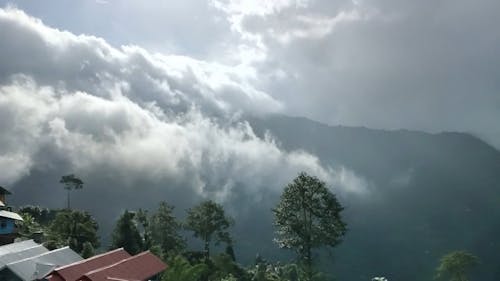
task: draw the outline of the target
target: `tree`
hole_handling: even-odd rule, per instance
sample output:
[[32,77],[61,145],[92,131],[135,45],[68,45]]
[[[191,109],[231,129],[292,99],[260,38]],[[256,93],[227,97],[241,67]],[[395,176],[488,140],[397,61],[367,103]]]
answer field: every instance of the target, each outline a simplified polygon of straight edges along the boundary
[[195,281],[200,279],[202,275],[206,272],[207,268],[206,264],[199,263],[201,264],[192,265],[184,258],[181,256],[176,256],[173,260],[169,262],[169,267],[165,272],[162,277],[162,281]]
[[150,250],[154,248],[156,252],[158,245],[154,244],[154,242],[152,239],[151,228],[150,219],[148,215],[148,211],[147,210],[139,209],[135,214],[134,219],[137,225],[139,233],[141,234],[143,243],[142,244],[142,250]]
[[463,251],[455,251],[445,255],[440,259],[440,263],[436,270],[435,279],[442,279],[447,278],[451,281],[468,281],[467,273],[471,268],[479,263],[479,259],[475,256],[467,252]]
[[182,225],[175,217],[173,214],[174,207],[165,202],[160,202],[159,208],[157,210],[151,217],[149,223],[150,234],[154,243],[160,246],[162,252],[166,255],[174,253],[176,254],[180,252],[185,246],[185,241],[179,233],[180,228],[181,229]]
[[89,258],[95,255],[95,250],[93,246],[90,242],[85,242],[83,245],[83,250],[82,248],[81,256],[85,259]]
[[81,211],[70,210],[59,211],[49,226],[48,235],[48,243],[55,246],[59,246],[68,245],[72,249],[79,253],[82,253],[85,243],[87,242],[91,244],[93,248],[97,248],[99,245],[99,239],[97,235],[98,225],[94,218],[89,213]]
[[321,246],[334,247],[340,243],[347,230],[346,225],[342,219],[340,214],[343,208],[333,193],[328,190],[325,183],[317,178],[301,172],[293,181],[286,186],[278,204],[273,210],[275,217],[276,236],[275,240],[280,248],[292,249],[296,251],[300,260],[304,265],[307,272],[308,280],[311,280],[313,276],[312,265],[312,250]]
[[82,189],[84,184],[82,180],[77,177],[73,174],[69,174],[69,175],[62,176],[59,182],[63,185],[65,190],[67,190],[67,208],[70,209],[70,191],[73,190]]
[[34,239],[37,243],[40,243],[43,235],[43,228],[35,219],[30,213],[20,213],[20,214],[23,219],[23,220],[18,223],[17,222],[18,234],[22,237],[30,239]]
[[228,229],[232,224],[232,220],[226,216],[222,206],[210,200],[207,200],[192,208],[187,211],[188,215],[187,216],[185,228],[194,232],[193,236],[204,241],[205,259],[208,260],[210,253],[210,245],[213,240],[216,246],[221,242],[231,244],[231,238]]
[[112,244],[111,248],[114,249],[122,247],[130,254],[134,255],[140,252],[143,248],[143,241],[139,231],[137,227],[137,223],[134,218],[136,213],[126,210],[118,220],[112,234]]

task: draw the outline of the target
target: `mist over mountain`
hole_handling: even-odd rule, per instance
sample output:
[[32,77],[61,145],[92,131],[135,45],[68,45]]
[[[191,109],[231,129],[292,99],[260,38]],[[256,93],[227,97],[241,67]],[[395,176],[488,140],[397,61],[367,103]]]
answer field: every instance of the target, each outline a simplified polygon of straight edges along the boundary
[[[450,48],[441,42],[442,34],[434,34],[437,51],[395,44],[426,41],[419,37],[433,29],[432,21],[416,32],[421,41],[401,40],[401,38],[373,37],[373,44],[363,44],[373,28],[388,37],[393,25],[412,29],[418,14],[399,12],[415,11],[448,15],[443,19],[455,30],[462,9],[427,9],[420,5],[371,7],[369,3],[348,0],[345,5],[318,3],[308,8],[317,12],[330,11],[333,17],[311,14],[307,7],[286,1],[259,7],[241,7],[236,2],[212,1],[220,21],[229,25],[236,44],[210,46],[225,51],[227,46],[233,46],[220,59],[157,52],[131,44],[118,45],[112,40],[57,28],[11,5],[0,9],[0,184],[13,192],[9,204],[20,206],[28,203],[51,208],[65,207],[66,193],[59,182],[60,177],[73,172],[84,181],[84,189],[72,192],[72,207],[88,211],[98,219],[103,247],[108,245],[113,224],[123,210],[154,209],[162,199],[176,206],[175,213],[183,219],[186,209],[207,198],[222,204],[235,221],[235,250],[240,263],[252,263],[257,253],[269,260],[287,260],[294,256],[289,252],[279,250],[273,241],[272,211],[284,187],[302,170],[325,181],[346,208],[344,214],[349,230],[343,243],[333,253],[317,253],[322,257],[320,266],[343,280],[370,280],[374,276],[386,276],[389,280],[429,280],[440,256],[458,248],[470,251],[482,260],[474,274],[478,280],[496,281],[500,279],[500,152],[495,68],[486,67],[498,59],[493,47],[498,38],[489,37],[493,43],[476,52],[475,45],[456,44],[463,48],[448,57]],[[315,120],[329,120],[337,124],[370,124],[377,128],[411,128],[415,130],[380,130],[359,127],[330,126],[304,118],[288,116],[300,108]],[[497,148],[466,132],[424,133],[464,128],[463,131],[477,132]],[[496,25],[481,17],[477,24],[469,23],[472,30]],[[462,64],[474,67],[471,69],[457,67],[455,58],[466,57]],[[415,56],[407,57],[393,50],[413,50]],[[372,57],[367,50],[357,49],[359,46],[375,46]],[[490,0],[490,13],[499,4]],[[428,55],[437,53],[444,55],[438,59]],[[333,35],[347,40],[333,40]],[[331,48],[341,53],[328,53]]]
[[438,257],[453,249],[466,249],[481,256],[482,265],[476,276],[483,280],[495,280],[499,278],[500,268],[496,256],[500,248],[497,237],[500,232],[500,181],[498,174],[500,170],[500,152],[476,137],[461,133],[447,133],[431,134],[407,130],[391,131],[375,130],[363,128],[335,127],[328,126],[302,118],[277,116],[266,119],[255,119],[251,122],[259,136],[268,131],[280,141],[282,147],[288,150],[302,149],[319,157],[322,162],[332,165],[341,163],[359,175],[367,182],[368,192],[360,196],[344,197],[345,211],[350,230],[343,244],[335,251],[333,268],[342,280],[365,280],[373,274],[383,275],[395,280],[424,280],[430,278]]
[[[331,185],[345,207],[344,215],[349,227],[345,241],[330,254],[318,253],[323,256],[321,264],[341,280],[366,280],[372,276],[383,275],[394,280],[422,280],[431,277],[440,256],[454,249],[464,249],[476,254],[483,261],[473,276],[482,280],[496,280],[500,271],[496,259],[500,246],[498,240],[500,213],[500,180],[497,175],[500,168],[500,152],[474,136],[461,133],[447,133],[431,134],[413,131],[388,131],[324,125],[304,118],[272,116],[265,118],[249,118],[249,122],[258,137],[273,136],[279,148],[288,151],[301,150],[318,156],[322,165],[347,167],[344,177],[355,179],[360,190],[343,190]],[[74,205],[88,210],[102,222],[103,233],[109,232],[111,223],[122,209],[154,208],[159,200],[166,200],[176,206],[179,217],[184,217],[183,210],[195,204],[200,198],[194,193],[189,198],[175,182],[167,181],[155,185],[146,180],[124,187],[114,188],[120,181],[111,175],[100,177],[96,174],[87,180],[85,189],[74,194]],[[273,243],[272,208],[278,200],[279,191],[260,191],[259,200],[252,199],[256,195],[239,192],[223,202],[237,223],[234,230],[237,256],[243,263],[252,263],[256,253],[268,259],[291,259],[291,253],[281,250]],[[64,195],[57,182],[60,171],[36,171],[13,186],[15,204],[34,203],[51,206],[63,206]],[[238,190],[253,190],[249,183],[238,183]]]

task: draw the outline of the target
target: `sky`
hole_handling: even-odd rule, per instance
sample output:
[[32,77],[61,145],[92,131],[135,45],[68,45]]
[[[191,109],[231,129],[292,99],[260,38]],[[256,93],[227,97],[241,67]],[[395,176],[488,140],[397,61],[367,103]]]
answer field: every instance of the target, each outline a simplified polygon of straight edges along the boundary
[[5,185],[13,184],[34,171],[59,167],[85,175],[107,172],[121,175],[128,184],[145,177],[157,182],[167,180],[177,186],[188,186],[196,193],[224,200],[243,183],[249,183],[257,189],[279,188],[300,170],[309,171],[330,182],[337,183],[349,192],[364,192],[363,179],[344,167],[324,166],[315,155],[302,151],[286,151],[270,136],[263,139],[256,136],[242,116],[277,114],[305,117],[331,125],[360,126],[378,129],[407,129],[431,132],[456,131],[472,133],[500,149],[500,34],[499,1],[425,1],[383,0],[325,1],[303,0],[249,1],[237,0],[127,1],[99,0],[95,1],[0,1],[0,127],[4,132],[0,137],[0,181]]

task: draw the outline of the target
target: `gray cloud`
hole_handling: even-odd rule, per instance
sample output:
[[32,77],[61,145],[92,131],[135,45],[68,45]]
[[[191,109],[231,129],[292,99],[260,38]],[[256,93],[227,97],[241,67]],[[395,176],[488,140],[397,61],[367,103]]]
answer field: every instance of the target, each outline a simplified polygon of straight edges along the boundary
[[[216,67],[239,73],[248,81],[244,90],[235,84],[223,88],[201,91],[206,95],[220,95],[249,103],[254,100],[240,100],[241,96],[227,93],[257,89],[256,96],[264,93],[287,114],[304,116],[330,124],[354,125],[388,129],[401,128],[431,131],[463,131],[473,133],[500,148],[500,129],[495,125],[499,115],[499,85],[496,78],[499,73],[499,38],[493,27],[500,24],[494,12],[499,9],[497,1],[487,0],[476,3],[465,1],[349,1],[333,1],[293,0],[274,1],[214,0],[201,3],[194,1],[170,1],[166,4],[148,2],[110,1],[104,6],[90,1],[72,3],[70,8],[63,2],[58,2],[68,16],[62,16],[59,10],[41,3],[17,3],[23,8],[54,26],[80,33],[95,34],[116,45],[136,43],[148,49],[170,54],[175,53],[197,58],[194,64],[201,63],[203,69]],[[151,73],[134,73],[127,78],[137,82],[131,86],[142,90],[144,98],[165,102],[166,97],[158,98],[157,89],[168,84],[157,80],[156,87],[144,92],[142,81],[159,77]],[[210,76],[205,77],[191,65],[182,72],[194,71],[192,76],[184,75],[181,91],[190,91],[188,85],[196,85],[196,79],[213,80]],[[95,60],[77,63],[87,66],[88,72],[93,73]],[[219,102],[212,106],[224,107],[229,105]],[[139,57],[135,64],[145,63]]]
[[331,124],[363,126],[378,128],[405,128],[429,131],[464,131],[473,133],[500,147],[500,131],[495,123],[500,117],[500,85],[497,78],[500,73],[500,39],[493,27],[500,24],[497,17],[492,13],[500,8],[498,1],[483,1],[476,3],[465,1],[381,1],[280,1],[280,7],[268,7],[264,11],[256,9],[246,9],[240,4],[246,1],[217,1],[221,10],[227,13],[228,22],[247,39],[245,43],[265,53],[266,60],[258,62],[255,67],[259,69],[264,87],[273,97],[284,102],[288,114],[305,116]]
[[251,86],[250,79],[244,70],[178,56],[153,55],[137,47],[113,48],[102,39],[52,29],[16,9],[0,10],[0,37],[5,38],[0,43],[0,82],[0,108],[2,113],[0,147],[2,154],[0,166],[8,169],[1,180],[5,183],[14,183],[33,171],[54,170],[71,171],[89,178],[112,177],[113,184],[130,189],[139,182],[154,186],[166,182],[173,189],[182,187],[184,193],[224,201],[241,192],[249,196],[246,200],[262,200],[263,192],[279,192],[280,188],[300,171],[309,171],[346,192],[362,193],[367,191],[364,181],[346,168],[324,166],[316,156],[302,151],[285,151],[269,136],[263,139],[256,136],[249,124],[237,117],[239,113],[264,113],[280,111],[281,104],[265,93]]

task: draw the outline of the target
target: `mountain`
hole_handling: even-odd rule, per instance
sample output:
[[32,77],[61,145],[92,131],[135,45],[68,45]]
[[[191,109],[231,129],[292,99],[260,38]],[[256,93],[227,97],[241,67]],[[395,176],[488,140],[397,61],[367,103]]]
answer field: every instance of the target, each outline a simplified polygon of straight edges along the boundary
[[282,116],[272,116],[265,119],[254,118],[249,120],[258,135],[270,134],[287,150],[304,150],[318,156],[323,164],[334,166],[341,165],[353,171],[367,182],[369,191],[364,195],[344,197],[345,217],[350,229],[344,241],[334,252],[334,262],[323,264],[330,267],[339,280],[369,280],[374,276],[385,276],[392,280],[431,280],[439,257],[452,250],[465,249],[479,256],[481,264],[474,273],[478,280],[500,280],[500,266],[498,262],[500,225],[500,152],[476,137],[462,133],[446,133],[432,134],[405,130],[389,131],[326,125],[303,118],[294,118]]
[[[247,117],[255,133],[262,138],[270,134],[282,150],[290,151],[302,150],[317,156],[323,166],[347,171],[366,189],[361,192],[345,192],[332,187],[345,207],[344,214],[349,230],[343,242],[330,253],[321,250],[318,254],[322,257],[319,266],[333,274],[338,280],[365,281],[375,276],[385,276],[390,280],[431,280],[440,257],[450,251],[464,249],[478,256],[482,262],[473,273],[475,280],[492,281],[500,280],[500,265],[498,261],[500,228],[500,152],[476,137],[462,133],[444,133],[432,134],[407,130],[389,131],[326,125],[306,119],[274,115],[263,118]],[[134,210],[140,208],[155,209],[159,201],[164,200],[176,206],[176,213],[181,219],[185,214],[185,210],[198,202],[200,198],[178,194],[186,192],[181,183],[165,182],[154,184],[147,180],[124,184],[120,175],[103,173],[84,177],[85,189],[72,193],[72,205],[89,211],[100,221],[102,245],[106,247],[115,220],[124,209]],[[278,201],[279,193],[264,194],[257,204],[242,192],[234,196],[224,205],[229,211],[238,209],[234,231],[236,255],[241,263],[252,263],[256,253],[269,260],[284,260],[293,258],[293,253],[280,249],[273,243],[272,208]],[[58,181],[66,164],[62,158],[60,163],[52,163],[43,169],[34,170],[13,186],[12,204],[18,205],[30,203],[51,207],[65,207],[65,194]],[[235,189],[245,191],[247,187]],[[171,187],[167,192],[165,186]]]

